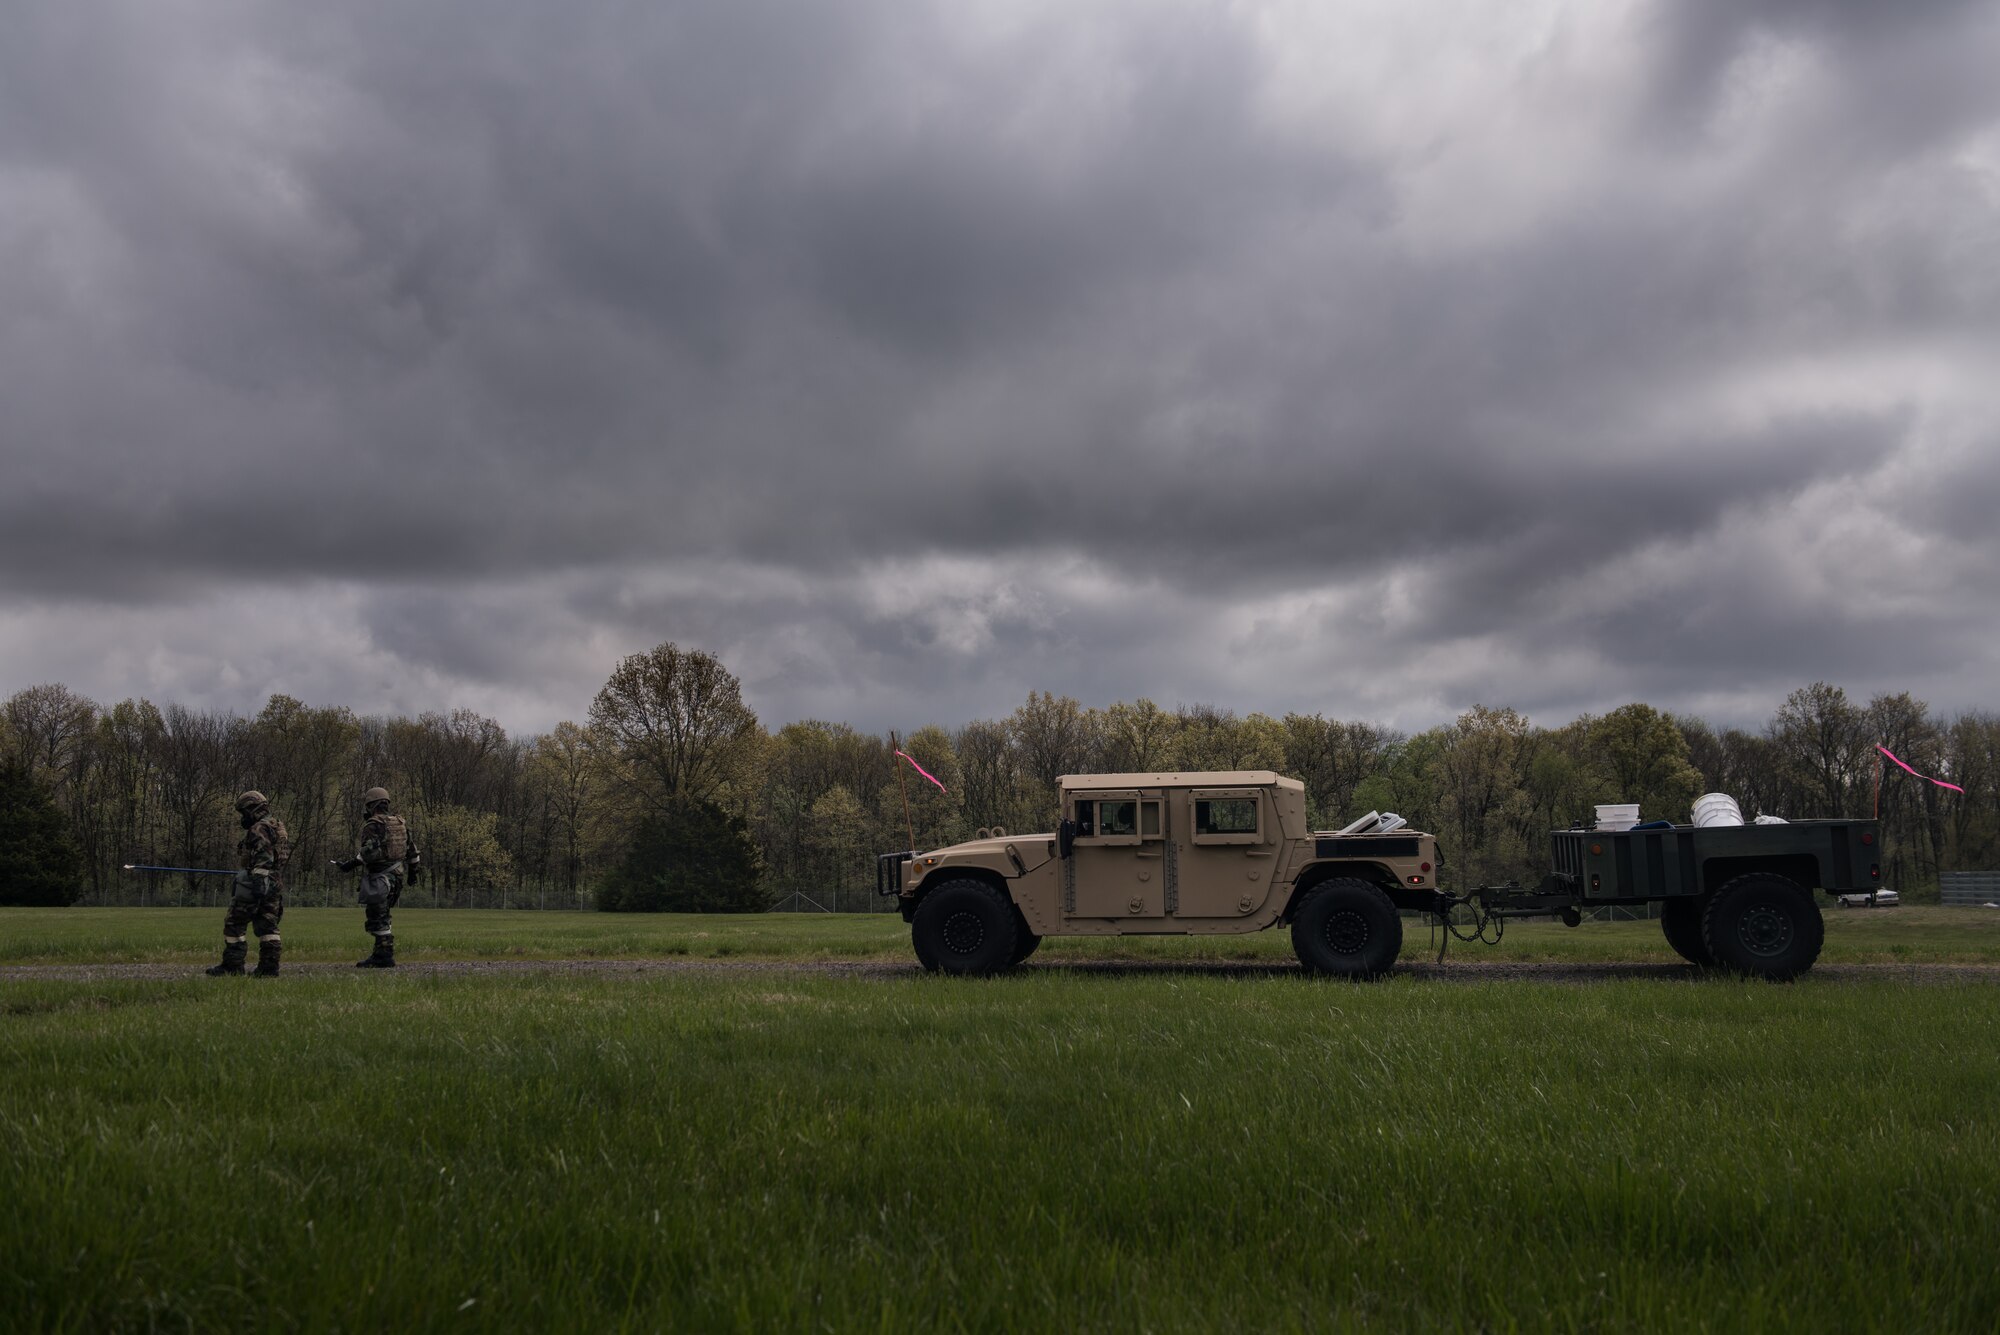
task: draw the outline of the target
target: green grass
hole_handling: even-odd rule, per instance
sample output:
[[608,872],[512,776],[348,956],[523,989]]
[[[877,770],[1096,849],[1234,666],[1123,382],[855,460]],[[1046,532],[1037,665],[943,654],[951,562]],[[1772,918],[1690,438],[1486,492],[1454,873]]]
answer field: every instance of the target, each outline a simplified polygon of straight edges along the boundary
[[[406,960],[671,957],[788,960],[911,960],[908,929],[896,915],[779,914],[727,916],[411,909],[397,912],[398,954]],[[0,965],[158,961],[196,963],[218,953],[221,912],[195,909],[0,909]],[[1931,962],[2000,963],[2000,911],[1906,907],[1890,910],[1827,910],[1826,963]],[[1468,960],[1639,961],[1674,959],[1654,922],[1588,923],[1574,929],[1545,921],[1512,923],[1499,947],[1453,943],[1449,957]],[[1051,938],[1036,957],[1043,961],[1092,959],[1285,960],[1292,958],[1288,932],[1276,930],[1241,937]],[[287,961],[332,961],[357,959],[368,947],[359,909],[302,908],[288,911],[283,922]],[[1423,923],[1408,920],[1404,957],[1417,960],[1435,952]]]
[[277,980],[0,981],[0,1307],[14,1329],[1125,1329],[1991,1330],[2000,1293],[2000,987],[1977,983],[1667,981],[1326,984],[1295,976],[1090,975],[1040,971],[988,981],[810,975],[319,975]]

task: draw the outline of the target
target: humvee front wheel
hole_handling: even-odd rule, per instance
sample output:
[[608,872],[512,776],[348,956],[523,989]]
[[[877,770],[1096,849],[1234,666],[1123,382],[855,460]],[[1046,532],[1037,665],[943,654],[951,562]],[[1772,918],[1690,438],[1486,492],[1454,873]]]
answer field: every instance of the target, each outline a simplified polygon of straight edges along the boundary
[[1302,965],[1311,972],[1358,978],[1373,978],[1389,972],[1399,955],[1402,942],[1402,921],[1394,905],[1379,887],[1358,879],[1345,878],[1326,881],[1309,891],[1293,920],[1292,932],[1295,951]]
[[1818,907],[1806,890],[1786,877],[1768,873],[1754,873],[1731,880],[1716,891],[1703,916],[1703,940],[1715,963],[1724,968],[1782,982],[1809,970],[1820,953],[1824,938],[1824,922]]
[[1017,943],[1012,955],[1011,963],[1017,965],[1029,958],[1037,949],[1042,941],[1042,937],[1027,926],[1025,919],[1016,908]]
[[1021,936],[1016,908],[1001,891],[983,881],[968,879],[947,882],[930,891],[919,905],[912,920],[913,947],[927,970],[964,975],[981,975],[999,972],[1016,962]]
[[1703,940],[1703,899],[1691,896],[1665,900],[1662,905],[1660,922],[1666,941],[1676,953],[1689,962],[1704,967],[1713,967],[1716,962]]

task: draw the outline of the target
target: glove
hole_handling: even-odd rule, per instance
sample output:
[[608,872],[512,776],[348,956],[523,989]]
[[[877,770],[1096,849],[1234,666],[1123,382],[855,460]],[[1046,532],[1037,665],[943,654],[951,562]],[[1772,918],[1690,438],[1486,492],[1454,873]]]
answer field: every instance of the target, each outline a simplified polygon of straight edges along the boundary
[[349,857],[338,861],[333,864],[341,871],[351,871],[363,864],[358,857]]

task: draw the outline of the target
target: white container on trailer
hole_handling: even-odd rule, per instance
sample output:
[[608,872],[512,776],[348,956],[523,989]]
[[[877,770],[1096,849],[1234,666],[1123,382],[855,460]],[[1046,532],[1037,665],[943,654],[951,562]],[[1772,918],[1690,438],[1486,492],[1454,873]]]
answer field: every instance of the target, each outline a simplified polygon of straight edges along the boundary
[[1638,804],[1600,804],[1595,807],[1597,829],[1608,831],[1621,831],[1630,829],[1639,822],[1640,809]]
[[1693,808],[1693,824],[1699,827],[1739,826],[1745,824],[1741,810],[1734,797],[1723,793],[1708,793],[1696,799]]

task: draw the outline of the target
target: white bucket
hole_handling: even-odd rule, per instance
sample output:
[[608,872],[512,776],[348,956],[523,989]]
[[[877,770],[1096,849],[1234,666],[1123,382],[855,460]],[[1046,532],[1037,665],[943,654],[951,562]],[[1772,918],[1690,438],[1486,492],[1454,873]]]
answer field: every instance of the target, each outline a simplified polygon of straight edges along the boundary
[[1600,804],[1595,807],[1597,828],[1601,830],[1616,831],[1628,830],[1639,823],[1639,804]]
[[1740,826],[1745,823],[1740,808],[1734,798],[1725,793],[1708,793],[1698,798],[1693,805],[1693,824],[1702,827]]

